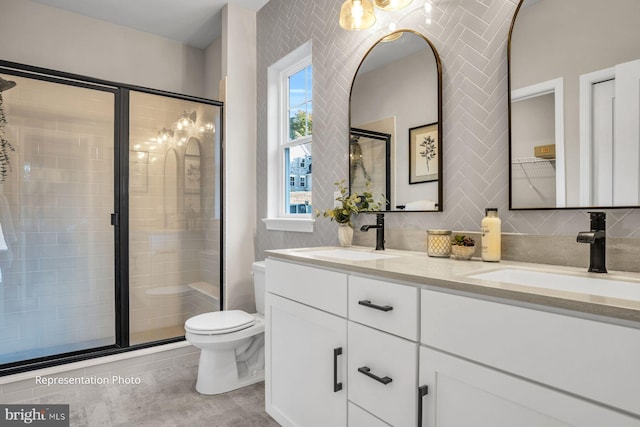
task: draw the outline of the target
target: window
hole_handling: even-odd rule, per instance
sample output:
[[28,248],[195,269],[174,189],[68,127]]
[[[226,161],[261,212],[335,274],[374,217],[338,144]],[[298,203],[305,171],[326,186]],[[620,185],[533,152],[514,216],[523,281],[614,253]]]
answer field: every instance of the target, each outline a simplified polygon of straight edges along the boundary
[[[288,138],[282,140],[280,158],[284,159],[285,175],[298,176],[304,174],[305,160],[311,157],[312,119],[312,65],[303,60],[303,64],[298,64],[283,73],[282,87],[286,87],[285,93],[287,113],[285,119]],[[306,215],[306,209],[298,209],[302,205],[311,206],[311,189],[305,189],[301,183],[297,187],[293,181],[286,192],[283,201],[285,210],[294,215],[302,213]]]
[[310,41],[274,64],[268,69],[268,197],[268,218],[263,220],[269,230],[300,231],[313,232],[311,170],[312,164],[313,102],[313,68],[311,60],[311,44]]

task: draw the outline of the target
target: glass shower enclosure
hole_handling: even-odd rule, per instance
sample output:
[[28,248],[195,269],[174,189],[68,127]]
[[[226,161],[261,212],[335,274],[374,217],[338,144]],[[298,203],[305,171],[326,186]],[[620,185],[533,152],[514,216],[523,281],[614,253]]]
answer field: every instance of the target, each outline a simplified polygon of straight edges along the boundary
[[0,61],[0,170],[6,171],[0,182],[0,375],[183,339],[185,320],[194,315],[221,309],[222,258],[221,129],[222,102],[141,88]]
[[129,280],[131,344],[137,344],[184,335],[183,323],[194,315],[220,309],[220,193],[216,190],[220,183],[220,157],[216,129],[220,128],[219,107],[135,91],[130,91],[129,190]]

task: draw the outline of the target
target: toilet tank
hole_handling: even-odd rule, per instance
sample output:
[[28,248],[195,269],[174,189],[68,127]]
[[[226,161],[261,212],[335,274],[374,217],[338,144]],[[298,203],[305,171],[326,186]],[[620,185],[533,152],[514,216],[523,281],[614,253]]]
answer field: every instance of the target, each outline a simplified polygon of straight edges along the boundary
[[256,311],[261,314],[264,314],[265,304],[264,306],[265,296],[265,261],[259,261],[252,264],[252,271],[254,286],[255,299]]

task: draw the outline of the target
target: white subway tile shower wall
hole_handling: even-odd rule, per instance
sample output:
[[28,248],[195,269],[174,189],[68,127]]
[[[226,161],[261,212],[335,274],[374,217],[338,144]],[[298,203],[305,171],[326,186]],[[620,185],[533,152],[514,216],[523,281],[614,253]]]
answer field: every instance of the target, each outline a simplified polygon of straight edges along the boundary
[[[414,29],[429,38],[440,54],[443,66],[444,213],[410,213],[387,215],[386,222],[388,229],[417,230],[440,228],[459,230],[477,230],[487,206],[499,208],[504,232],[544,235],[572,235],[589,225],[587,210],[508,211],[508,128],[507,41],[509,28],[518,0],[433,0],[432,24],[427,26],[420,7],[411,6],[392,15],[398,22],[398,28]],[[384,29],[350,32],[340,29],[337,18],[342,0],[319,2],[288,0],[271,0],[257,15],[258,37],[258,136],[257,159],[258,218],[265,218],[267,209],[266,178],[267,91],[266,70],[271,64],[308,40],[313,39],[314,80],[314,207],[322,209],[333,205],[334,181],[348,178],[347,149],[349,94],[352,79],[364,54],[383,34]],[[263,221],[257,221],[256,258],[263,259],[265,249],[338,244],[335,224],[319,217],[313,234],[266,231]],[[640,210],[617,209],[607,211],[608,234],[613,237],[640,237]],[[372,220],[365,214],[358,222]]]
[[8,250],[0,252],[0,267],[3,273],[0,285],[0,364],[88,347],[114,344],[113,232],[108,220],[113,208],[113,94],[5,75],[19,84],[3,94],[8,123],[7,136],[17,151],[10,153],[12,168],[0,188],[0,219]]
[[[219,248],[219,222],[210,210],[214,207],[214,175],[215,155],[212,135],[200,135],[201,177],[202,187],[198,196],[202,196],[203,205],[200,217],[191,222],[183,215],[178,213],[182,202],[179,198],[188,196],[185,190],[179,188],[181,168],[180,163],[184,161],[184,149],[176,147],[178,170],[171,172],[165,157],[170,148],[149,148],[147,143],[159,129],[170,128],[182,111],[195,111],[198,118],[212,113],[191,102],[135,92],[132,96],[131,123],[131,149],[148,153],[147,174],[136,186],[130,186],[130,251],[129,262],[130,290],[130,325],[133,344],[184,335],[183,323],[194,315],[219,309],[217,301],[191,288],[189,284],[204,281],[219,287],[219,261],[212,263],[212,257],[204,258],[202,252]],[[175,192],[174,207],[170,206],[169,192]],[[130,165],[138,160],[134,156],[130,156]]]

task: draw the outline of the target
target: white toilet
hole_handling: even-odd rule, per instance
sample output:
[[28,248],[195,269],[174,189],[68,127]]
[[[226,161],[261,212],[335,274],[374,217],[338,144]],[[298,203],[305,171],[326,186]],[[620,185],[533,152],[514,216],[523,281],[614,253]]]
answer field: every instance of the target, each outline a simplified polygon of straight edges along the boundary
[[196,388],[199,393],[209,395],[223,393],[264,380],[264,327],[265,265],[263,261],[253,263],[252,270],[254,281],[255,300],[257,313],[251,314],[238,310],[221,311],[201,314],[188,319],[185,324],[185,339],[196,347],[201,349]]

